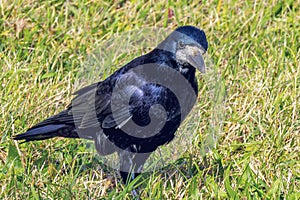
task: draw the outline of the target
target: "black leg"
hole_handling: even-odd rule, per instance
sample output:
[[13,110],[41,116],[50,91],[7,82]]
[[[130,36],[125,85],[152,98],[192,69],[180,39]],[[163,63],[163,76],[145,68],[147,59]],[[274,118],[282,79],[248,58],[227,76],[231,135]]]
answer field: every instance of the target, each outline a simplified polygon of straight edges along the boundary
[[[150,155],[150,153],[133,153],[125,150],[121,152],[117,152],[119,153],[120,165],[120,174],[124,183],[127,184],[136,178],[142,172],[145,161],[147,160]],[[134,188],[131,192],[133,196],[137,199],[140,199],[138,198],[139,194],[138,193]]]
[[120,161],[120,172],[123,182],[126,183],[129,181],[129,182],[133,180],[142,172],[145,161],[147,160],[150,155],[150,153],[133,153],[125,150],[121,152],[118,152]]

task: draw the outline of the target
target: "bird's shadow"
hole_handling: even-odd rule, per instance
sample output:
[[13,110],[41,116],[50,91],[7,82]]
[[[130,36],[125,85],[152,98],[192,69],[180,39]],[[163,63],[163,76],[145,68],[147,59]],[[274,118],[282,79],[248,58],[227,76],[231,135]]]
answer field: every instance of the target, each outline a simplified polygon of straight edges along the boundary
[[155,171],[146,172],[141,174],[141,179],[148,179],[152,176],[154,177],[158,175],[166,182],[168,182],[168,180],[173,180],[179,177],[182,177],[183,179],[188,181],[190,179],[196,176],[200,173],[201,173],[201,178],[205,181],[207,175],[214,177],[217,181],[223,180],[224,172],[226,167],[223,166],[221,161],[220,159],[216,160],[212,160],[211,158],[203,157],[200,159],[191,157],[192,155],[190,156],[185,156],[178,159],[174,162],[166,165],[160,169],[154,170]]
[[[81,143],[70,143],[63,146],[65,147],[54,148],[50,151],[46,151],[37,147],[36,151],[40,154],[38,159],[33,160],[33,165],[40,169],[42,167],[46,169],[50,166],[55,168],[58,173],[62,173],[67,174],[72,171],[77,173],[79,176],[87,172],[96,171],[101,171],[108,176],[112,176],[117,179],[121,179],[120,178],[118,171],[119,170],[113,169],[106,164],[104,158],[100,156],[95,153],[86,152],[83,147]],[[167,180],[174,178],[176,174],[181,176],[187,180],[201,172],[205,181],[205,175],[209,175],[214,177],[218,180],[222,179],[224,171],[224,167],[220,159],[215,159],[209,158],[205,156],[200,158],[198,157],[194,158],[191,156],[187,155],[178,159],[172,163],[168,163],[161,167],[154,170],[148,171],[142,173],[139,178],[145,180],[149,179],[153,174],[155,175],[159,174]]]
[[[39,155],[37,159],[32,160],[32,165],[27,165],[41,169],[48,170],[49,167],[54,168],[58,176],[66,176],[69,174],[76,174],[77,177],[84,176],[87,174],[94,174],[90,177],[93,177],[93,181],[99,181],[99,179],[104,179],[109,180],[111,186],[107,188],[107,192],[115,190],[115,188],[119,186],[123,187],[130,192],[126,186],[122,186],[121,182],[121,178],[117,169],[113,169],[105,163],[105,159],[95,153],[85,152],[83,143],[75,143],[71,142],[63,146],[56,148],[55,147],[50,150],[46,151],[36,147],[35,150]],[[204,184],[207,176],[213,177],[218,182],[223,180],[224,170],[221,160],[205,157],[194,157],[190,155],[183,156],[172,163],[166,164],[161,168],[151,171],[144,172],[137,177],[133,184],[128,187],[133,188],[138,187],[139,189],[146,188],[149,183],[159,177],[166,184],[174,182],[180,178],[186,181],[188,181],[196,176],[202,179],[199,183]],[[100,177],[95,174],[101,174],[99,172],[103,175]],[[202,188],[202,185],[198,186]]]

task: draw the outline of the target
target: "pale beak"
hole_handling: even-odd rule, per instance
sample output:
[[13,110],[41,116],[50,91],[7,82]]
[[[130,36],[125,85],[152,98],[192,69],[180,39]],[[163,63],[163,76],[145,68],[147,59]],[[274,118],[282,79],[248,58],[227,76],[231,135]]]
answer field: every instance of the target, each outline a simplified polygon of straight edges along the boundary
[[205,73],[206,72],[204,59],[203,58],[204,50],[198,47],[194,46],[187,46],[186,49],[187,53],[186,56],[187,62],[188,62],[194,67],[200,71],[201,73]]

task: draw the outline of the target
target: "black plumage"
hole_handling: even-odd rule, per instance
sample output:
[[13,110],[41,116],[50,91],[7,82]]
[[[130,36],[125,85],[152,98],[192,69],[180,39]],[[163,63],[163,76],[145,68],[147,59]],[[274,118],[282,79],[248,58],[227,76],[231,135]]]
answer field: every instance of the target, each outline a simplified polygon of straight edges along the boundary
[[[101,155],[106,155],[117,152],[120,159],[120,172],[124,183],[129,177],[133,178],[142,171],[143,165],[151,153],[156,150],[158,146],[166,144],[172,140],[180,124],[195,103],[198,92],[197,82],[195,76],[196,68],[205,73],[205,68],[202,54],[206,52],[208,45],[204,31],[192,26],[184,26],[176,29],[161,43],[152,51],[133,60],[115,72],[105,80],[91,85],[74,92],[76,96],[66,110],[45,120],[29,129],[25,133],[14,136],[14,140],[22,140],[29,141],[49,139],[55,137],[94,139],[97,151]],[[186,84],[179,84],[183,79],[192,90],[186,89]],[[168,87],[172,86],[173,90]]]

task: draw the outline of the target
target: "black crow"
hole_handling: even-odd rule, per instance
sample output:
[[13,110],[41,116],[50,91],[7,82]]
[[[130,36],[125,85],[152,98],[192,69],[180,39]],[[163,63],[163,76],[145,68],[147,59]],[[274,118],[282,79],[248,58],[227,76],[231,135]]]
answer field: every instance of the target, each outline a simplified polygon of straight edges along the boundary
[[115,72],[105,80],[85,87],[76,92],[71,104],[63,111],[30,128],[24,133],[14,136],[15,140],[31,141],[48,139],[53,137],[82,138],[94,140],[97,151],[100,155],[107,155],[117,152],[119,157],[119,170],[124,183],[135,178],[141,172],[145,162],[152,152],[160,146],[168,143],[173,139],[180,124],[195,104],[198,91],[198,87],[195,75],[196,69],[205,74],[205,67],[202,55],[207,51],[208,45],[204,31],[192,26],[181,26],[174,31],[152,51],[133,60]]

